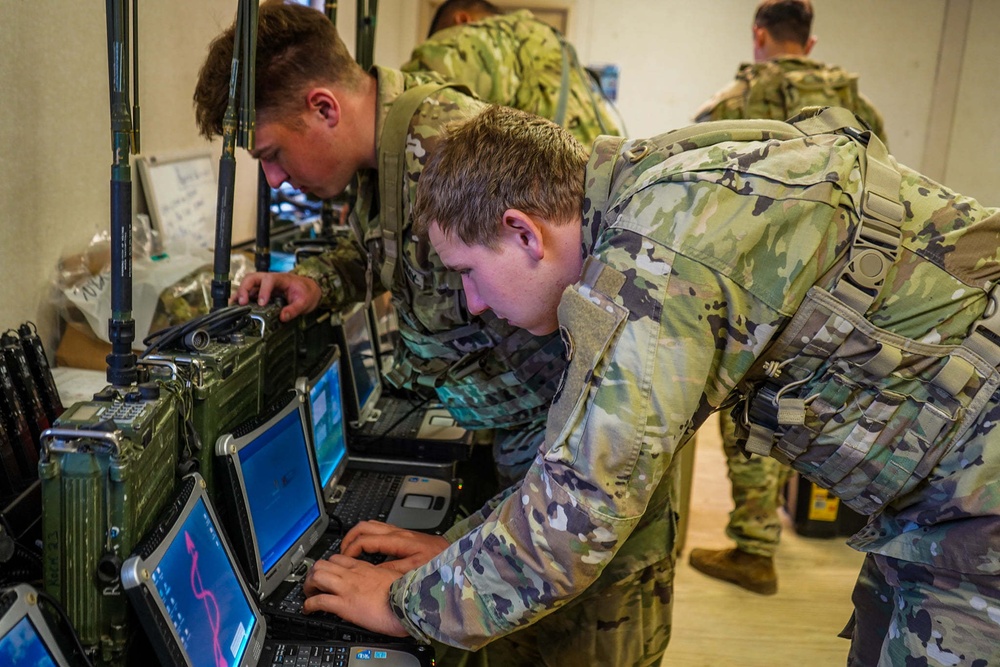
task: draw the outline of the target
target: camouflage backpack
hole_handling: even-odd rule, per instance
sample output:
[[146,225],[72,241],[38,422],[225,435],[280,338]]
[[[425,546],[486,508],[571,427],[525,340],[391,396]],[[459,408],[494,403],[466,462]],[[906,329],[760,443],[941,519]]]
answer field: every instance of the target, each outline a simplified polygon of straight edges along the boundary
[[748,84],[745,102],[746,115],[751,118],[789,118],[799,113],[803,108],[815,106],[839,106],[854,112],[859,112],[858,76],[839,67],[825,65],[801,69],[784,68],[781,61],[767,61],[742,68],[737,77]]
[[[874,132],[859,129],[859,120],[845,108],[809,109],[785,122],[770,120],[729,120],[697,125],[657,137],[651,146],[632,146],[627,152],[595,145],[595,155],[613,156],[615,167],[604,172],[611,180],[587,185],[594,216],[605,216],[608,204],[596,193],[618,192],[633,178],[647,186],[649,181],[629,172],[630,162],[641,163],[726,142],[777,142],[821,134],[839,133],[855,141],[863,192],[852,213],[858,219],[853,240],[842,259],[806,295],[789,322],[752,365],[720,409],[730,409],[740,431],[737,435],[745,452],[777,458],[841,499],[846,505],[863,514],[874,514],[927,479],[945,454],[960,447],[1000,387],[1000,288],[994,289],[988,276],[965,277],[969,299],[992,293],[986,315],[956,305],[972,325],[958,345],[913,340],[879,327],[868,313],[888,284],[902,256],[906,255],[905,275],[913,275],[927,258],[903,250],[903,221],[932,220],[957,234],[972,228],[968,220],[991,212],[965,199],[956,200],[951,192],[896,164]],[[941,207],[949,208],[950,224],[942,220]],[[549,418],[559,417],[561,407],[557,401]],[[766,149],[754,148],[755,154],[766,155]]]

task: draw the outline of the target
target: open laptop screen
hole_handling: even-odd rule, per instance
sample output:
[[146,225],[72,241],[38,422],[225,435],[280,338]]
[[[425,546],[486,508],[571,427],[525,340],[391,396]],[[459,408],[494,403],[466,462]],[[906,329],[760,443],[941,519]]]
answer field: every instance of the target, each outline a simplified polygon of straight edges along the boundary
[[365,419],[376,403],[380,395],[380,383],[373,345],[368,323],[367,311],[360,303],[344,319],[343,326],[357,405],[359,420]]
[[29,583],[19,583],[0,591],[0,665],[39,667],[67,667],[80,661],[67,658],[71,654],[65,652],[57,636],[62,634],[58,624],[52,623],[41,607],[39,594]]
[[321,515],[300,410],[291,410],[278,421],[255,436],[252,441],[239,450],[240,463],[254,529],[258,542],[263,572],[267,573]]
[[56,663],[40,637],[38,632],[28,616],[24,616],[9,631],[0,638],[0,664],[7,665],[28,665],[41,667],[56,666]]
[[186,652],[195,667],[215,667],[222,664],[239,665],[257,620],[238,578],[232,563],[221,542],[217,527],[208,512],[203,498],[198,498],[153,571],[152,580]]
[[314,443],[322,488],[326,489],[338,468],[346,461],[347,451],[342,401],[341,366],[339,354],[335,354],[332,360],[322,373],[312,384],[309,390]]

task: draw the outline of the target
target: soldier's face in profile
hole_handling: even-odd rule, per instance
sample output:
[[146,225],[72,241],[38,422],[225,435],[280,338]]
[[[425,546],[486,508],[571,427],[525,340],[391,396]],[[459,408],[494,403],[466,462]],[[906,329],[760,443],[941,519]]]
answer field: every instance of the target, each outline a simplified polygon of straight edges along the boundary
[[322,198],[331,198],[343,192],[350,183],[359,166],[344,157],[354,154],[344,146],[336,145],[344,139],[315,112],[306,112],[301,115],[300,122],[295,123],[279,120],[259,122],[256,129],[255,147],[251,154],[259,160],[269,185],[276,188],[286,181],[300,191]]
[[482,245],[468,245],[455,235],[445,235],[435,222],[429,229],[429,237],[443,264],[461,275],[469,312],[476,315],[490,309],[499,317],[536,335],[549,334],[558,327],[557,309],[563,286],[545,278],[545,272],[507,236],[501,237],[499,249],[492,249]]

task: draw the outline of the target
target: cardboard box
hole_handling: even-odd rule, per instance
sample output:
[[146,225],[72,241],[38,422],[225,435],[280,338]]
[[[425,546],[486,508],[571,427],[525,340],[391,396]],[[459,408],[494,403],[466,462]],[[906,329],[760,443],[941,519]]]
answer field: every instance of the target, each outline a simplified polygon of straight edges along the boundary
[[67,326],[56,351],[56,366],[89,369],[102,371],[107,369],[106,357],[113,350],[111,345],[79,330],[73,326]]

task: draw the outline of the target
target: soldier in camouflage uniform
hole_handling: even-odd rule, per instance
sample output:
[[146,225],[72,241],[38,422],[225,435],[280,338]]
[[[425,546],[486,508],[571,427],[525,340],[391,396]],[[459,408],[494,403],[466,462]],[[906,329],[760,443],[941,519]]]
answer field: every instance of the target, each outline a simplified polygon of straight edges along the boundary
[[[862,119],[884,142],[886,138],[881,115],[857,89],[857,76],[839,68],[807,58],[817,39],[811,33],[813,10],[809,0],[768,0],[758,5],[754,19],[753,40],[755,63],[741,65],[734,82],[722,90],[697,113],[695,121],[754,118],[784,120],[797,114],[805,106],[841,106],[849,109]],[[689,555],[689,565],[709,576],[731,582],[756,593],[768,595],[777,593],[777,577],[774,561],[782,526],[778,511],[790,470],[772,458],[756,456],[748,458],[737,448],[734,423],[727,411],[719,414],[720,430],[734,504],[725,532],[737,545],[732,549],[715,550],[695,548]]]
[[[502,485],[520,477],[533,458],[544,429],[544,417],[565,362],[559,336],[535,337],[493,316],[472,317],[466,309],[459,276],[443,268],[429,243],[410,234],[408,213],[420,171],[439,134],[448,122],[473,115],[485,105],[452,87],[440,87],[425,97],[407,123],[401,181],[392,193],[380,194],[378,159],[394,148],[388,138],[387,117],[401,94],[422,84],[443,82],[433,73],[406,74],[377,66],[366,74],[349,55],[334,27],[322,13],[301,6],[266,3],[260,8],[257,46],[256,145],[251,154],[258,159],[272,188],[286,181],[303,191],[325,199],[339,194],[354,180],[356,197],[349,210],[356,241],[341,242],[329,252],[302,262],[292,273],[258,273],[247,276],[238,287],[237,301],[245,305],[252,297],[262,304],[281,292],[288,302],[281,312],[283,322],[318,308],[338,309],[363,300],[375,290],[389,289],[399,316],[399,330],[406,344],[397,348],[391,384],[424,395],[436,395],[462,425],[471,429],[496,429],[494,455]],[[228,93],[233,41],[232,26],[214,40],[200,74],[195,95],[196,114],[202,133],[207,137],[221,134]],[[386,221],[396,198],[402,222],[391,245]],[[395,259],[385,250],[389,246],[399,249]]]
[[[549,415],[545,441],[520,487],[486,513],[440,537],[400,533],[382,524],[361,524],[345,537],[344,553],[310,571],[308,610],[327,609],[368,626],[463,646],[517,645],[519,659],[497,664],[602,665],[658,664],[665,631],[647,624],[670,592],[669,581],[658,577],[667,467],[710,412],[732,406],[740,416],[747,449],[780,457],[872,519],[849,543],[868,555],[854,595],[856,621],[849,665],[1000,665],[996,636],[1000,591],[1000,295],[1000,213],[897,164],[858,119],[842,108],[799,117],[795,126],[773,121],[725,122],[693,127],[645,140],[599,139],[589,157],[561,127],[515,110],[493,106],[443,139],[422,174],[417,203],[417,234],[425,229],[445,265],[460,271],[471,311],[490,310],[539,334],[559,328],[571,360]],[[364,550],[402,557],[379,567],[348,557]],[[613,609],[650,612],[614,619]],[[576,627],[558,623],[564,613],[575,614]]]
[[449,0],[439,7],[432,24],[430,37],[414,49],[409,62],[402,66],[403,72],[436,71],[449,80],[464,84],[485,101],[517,108],[546,117],[565,127],[587,147],[600,135],[623,135],[623,130],[616,112],[587,72],[579,64],[573,49],[554,28],[536,18],[527,10],[505,14],[486,0]]
[[792,117],[806,106],[841,106],[850,110],[863,120],[883,141],[887,143],[882,116],[858,89],[856,74],[850,73],[838,66],[825,64],[808,57],[817,40],[811,33],[813,10],[810,0],[766,0],[759,4],[755,14],[753,28],[754,63],[742,63],[733,82],[721,90],[698,110],[695,117],[696,122],[716,120],[766,118],[782,120]]

